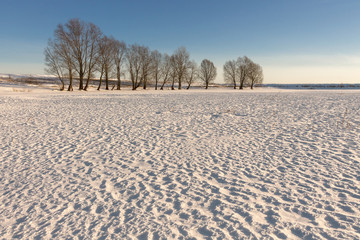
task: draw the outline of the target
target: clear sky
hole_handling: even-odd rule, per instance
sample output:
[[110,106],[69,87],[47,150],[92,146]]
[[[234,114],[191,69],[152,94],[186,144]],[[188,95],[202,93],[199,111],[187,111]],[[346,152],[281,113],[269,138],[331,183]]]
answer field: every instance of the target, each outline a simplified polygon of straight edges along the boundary
[[44,74],[44,58],[43,51],[47,44],[47,40],[52,37],[57,24],[66,22],[72,18],[78,18],[82,20],[92,22],[100,27],[105,34],[110,35],[129,44],[136,43],[171,54],[178,47],[185,46],[193,59],[199,63],[205,58],[212,60],[218,68],[217,82],[222,82],[222,67],[226,60],[230,60],[245,55],[263,66],[266,83],[360,83],[360,0],[211,0],[138,0],[118,1],[72,0],[51,1],[47,0],[0,0],[0,73],[19,73]]

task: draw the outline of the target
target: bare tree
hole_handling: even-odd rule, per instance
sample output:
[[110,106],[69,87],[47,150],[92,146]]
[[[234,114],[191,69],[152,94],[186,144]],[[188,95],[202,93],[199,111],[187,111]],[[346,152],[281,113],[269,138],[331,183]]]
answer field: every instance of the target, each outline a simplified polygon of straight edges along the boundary
[[[94,74],[94,68],[97,62],[98,42],[102,34],[100,29],[94,24],[81,21],[78,19],[70,19],[67,23],[58,25],[54,34],[54,40],[51,40],[45,53],[45,57],[50,61],[50,55],[55,56],[59,59],[59,66],[61,66],[62,70],[67,70],[67,74],[63,74],[63,76],[67,75],[69,79],[69,91],[73,89],[73,76],[76,74],[79,79],[79,90],[87,89],[89,84],[90,79]],[[86,84],[84,88],[84,79],[87,73]]]
[[60,90],[63,91],[65,87],[64,80],[64,75],[63,73],[64,69],[62,65],[62,60],[60,56],[57,51],[56,46],[51,40],[49,40],[48,45],[45,50],[44,52],[45,56],[45,64],[47,67],[45,70],[47,73],[56,75],[59,80],[60,80],[61,84]]
[[190,89],[191,84],[195,82],[197,80],[198,76],[198,67],[195,61],[191,61],[189,64],[189,66],[185,76],[185,80],[188,85],[186,89]]
[[99,82],[97,90],[99,91],[101,87],[102,83],[102,81],[104,73],[104,65],[100,62],[99,61],[96,67],[97,71],[100,72]]
[[64,68],[64,78],[68,78],[69,82],[68,91],[73,91],[73,79],[75,65],[74,67],[74,61],[71,52],[70,42],[69,42],[65,32],[63,31],[63,27],[62,25],[58,25],[58,26],[54,33],[54,40],[50,40],[48,46],[48,47],[50,51],[48,53],[52,52],[53,55],[54,53],[54,57],[58,57],[59,61],[59,67]]
[[237,85],[237,64],[235,60],[230,60],[225,63],[223,67],[224,77],[225,82],[228,83],[233,84],[234,89],[236,89]]
[[105,36],[100,39],[99,44],[99,60],[98,62],[100,66],[99,69],[101,69],[101,73],[105,75],[105,89],[109,91],[109,78],[112,71],[114,67],[113,55],[114,43],[114,39],[106,36]]
[[242,57],[239,57],[237,60],[237,73],[239,80],[239,89],[243,89],[243,88],[246,83],[247,78],[248,80],[248,71],[249,65],[252,61],[246,56]]
[[156,50],[152,51],[151,54],[153,71],[152,72],[153,78],[155,81],[155,89],[156,91],[158,87],[158,83],[161,77],[162,59],[162,54]]
[[91,77],[95,64],[94,59],[96,55],[96,43],[101,36],[101,32],[99,28],[93,24],[85,22],[75,18],[68,21],[65,25],[59,24],[56,30],[55,35],[61,39],[61,42],[65,43],[66,48],[68,48],[72,59],[73,64],[73,68],[76,72],[79,78],[79,90],[84,90],[84,78],[87,72],[88,78]]
[[117,83],[117,90],[120,90],[121,88],[121,68],[125,60],[127,48],[126,43],[122,41],[114,40],[114,47],[113,52],[114,56],[113,56],[115,64],[116,69]]
[[140,46],[136,44],[132,44],[129,48],[126,54],[127,64],[127,66],[132,84],[132,90],[136,90],[141,84],[141,72],[140,53],[139,55],[140,50]]
[[253,89],[254,85],[257,84],[261,84],[263,81],[263,74],[262,67],[258,64],[255,63],[251,61],[248,66],[248,77],[251,89]]
[[199,73],[199,78],[203,81],[205,85],[205,89],[208,89],[209,84],[212,83],[215,79],[217,74],[216,69],[216,68],[211,60],[205,59],[201,62]]
[[141,85],[143,85],[143,89],[147,89],[148,80],[149,82],[152,74],[153,69],[152,62],[153,64],[151,52],[148,47],[142,46],[136,44],[132,44],[129,48],[126,55],[127,61],[127,68],[129,72],[132,83],[132,89],[135,90]]
[[58,52],[61,56],[62,57],[64,66],[66,66],[67,70],[67,74],[65,75],[69,80],[68,92],[69,91],[73,91],[73,85],[74,67],[73,59],[72,59],[70,51],[66,43],[61,43],[58,45]]
[[141,70],[141,81],[143,85],[143,89],[146,89],[147,87],[148,82],[150,81],[150,76],[151,78],[153,68],[152,63],[153,63],[152,59],[151,52],[148,47],[142,46],[141,46],[137,49],[139,50]]
[[102,33],[99,27],[89,22],[88,27],[88,36],[89,34],[88,41],[89,41],[88,46],[88,55],[87,64],[88,62],[87,71],[87,75],[86,84],[84,88],[84,90],[88,90],[90,80],[93,76],[94,69],[96,65],[99,60],[99,42],[102,36]]
[[187,69],[189,67],[190,57],[190,56],[185,47],[181,47],[177,49],[173,55],[173,66],[178,82],[178,89],[181,89],[182,85],[182,81],[184,80]]
[[175,62],[175,58],[173,54],[170,58],[171,70],[170,74],[171,84],[171,90],[175,90],[175,82],[177,75],[176,67],[177,67]]
[[63,37],[67,44],[70,48],[72,57],[74,60],[75,71],[76,71],[79,77],[79,90],[83,90],[83,79],[86,71],[87,61],[88,33],[86,29],[86,23],[77,19],[72,19],[64,25],[59,24],[57,30]]
[[171,58],[168,54],[164,54],[162,58],[161,65],[161,72],[160,70],[161,75],[160,79],[162,80],[162,84],[160,90],[163,90],[165,84],[169,81],[173,71],[172,67]]
[[[97,71],[100,73],[99,90],[104,77],[106,84],[106,90],[109,90],[109,79],[111,74],[116,72],[117,84],[117,89],[121,90],[121,69],[124,62],[126,62],[133,90],[137,89],[141,84],[145,90],[150,81],[154,80],[156,91],[161,82],[160,90],[164,88],[165,84],[171,82],[171,89],[174,90],[176,82],[178,86],[181,90],[183,82],[187,82],[187,90],[198,77],[203,81],[207,90],[210,83],[214,81],[216,76],[216,69],[214,63],[204,58],[199,69],[195,62],[189,60],[190,56],[185,47],[178,48],[170,58],[167,54],[163,55],[156,50],[151,52],[148,47],[133,44],[128,49],[125,42],[116,40],[112,37],[103,36],[101,30],[94,24],[85,22],[75,18],[70,20],[64,24],[59,24],[56,29],[54,35],[54,39],[49,40],[48,45],[44,52],[45,56],[46,71],[57,76],[61,83],[61,90],[65,89],[65,79],[69,78],[69,84],[68,91],[73,90],[73,77],[79,78],[79,90],[88,90],[90,79],[94,77]],[[223,66],[225,82],[232,84],[235,90],[238,83],[240,90],[249,84],[252,90],[255,84],[263,82],[263,73],[261,67],[245,56],[240,57],[236,60],[227,61]],[[87,81],[84,87],[84,80]]]

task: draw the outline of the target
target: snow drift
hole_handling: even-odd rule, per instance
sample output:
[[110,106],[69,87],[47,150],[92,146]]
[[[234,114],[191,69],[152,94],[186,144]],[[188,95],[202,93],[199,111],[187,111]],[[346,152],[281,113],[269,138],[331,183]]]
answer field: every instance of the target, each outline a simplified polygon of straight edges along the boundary
[[253,239],[267,237],[282,239],[360,239],[360,140],[360,94],[355,91],[324,91],[242,92],[241,91],[193,91],[157,92],[153,91],[97,93],[14,93],[0,96],[0,238],[49,239],[159,239],[163,238],[174,239]]

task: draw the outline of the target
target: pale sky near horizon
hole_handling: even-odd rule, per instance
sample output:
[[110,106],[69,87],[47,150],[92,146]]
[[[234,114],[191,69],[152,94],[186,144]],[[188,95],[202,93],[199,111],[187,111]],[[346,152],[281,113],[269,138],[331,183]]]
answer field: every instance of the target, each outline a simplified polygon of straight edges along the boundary
[[200,0],[114,1],[76,0],[51,1],[41,0],[34,1],[22,0],[1,0],[0,5],[1,10],[0,19],[0,73],[33,74],[44,74],[44,58],[43,51],[47,44],[48,39],[52,37],[57,24],[66,22],[73,17],[98,25],[106,35],[110,35],[129,44],[136,43],[171,54],[178,47],[185,46],[190,53],[191,58],[199,63],[205,58],[212,60],[218,68],[217,83],[222,81],[222,66],[227,61],[245,55],[263,66],[266,83],[360,83],[360,0],[354,0],[240,0]]

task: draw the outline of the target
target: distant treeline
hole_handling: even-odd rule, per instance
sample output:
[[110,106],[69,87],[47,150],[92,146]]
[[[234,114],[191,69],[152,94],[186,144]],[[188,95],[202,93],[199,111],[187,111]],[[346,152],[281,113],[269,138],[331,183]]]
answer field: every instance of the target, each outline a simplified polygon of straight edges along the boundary
[[264,87],[268,87],[284,89],[358,89],[360,88],[360,84],[343,84],[339,83],[341,84],[265,84],[261,85]]
[[[73,91],[74,78],[79,80],[79,90],[87,90],[92,79],[99,78],[97,89],[100,90],[104,80],[105,89],[109,90],[109,83],[111,78],[116,79],[116,83],[112,89],[120,90],[125,76],[131,81],[132,89],[135,90],[140,87],[147,89],[149,85],[154,86],[155,90],[162,89],[166,86],[181,89],[186,83],[186,89],[190,88],[193,83],[197,82],[202,83],[206,90],[214,81],[217,74],[216,68],[211,60],[204,59],[199,66],[194,60],[190,60],[190,55],[185,47],[180,47],[171,55],[136,44],[129,45],[112,37],[104,35],[98,26],[76,19],[71,19],[67,23],[58,25],[54,33],[54,38],[50,39],[44,53],[47,73],[57,76],[61,83],[61,90],[65,90],[65,81],[68,81],[67,91]],[[225,82],[230,84],[235,88],[243,89],[246,85],[252,88],[257,84],[261,84],[263,80],[263,72],[261,66],[255,63],[249,58],[245,56],[235,60],[227,61],[223,66]]]

